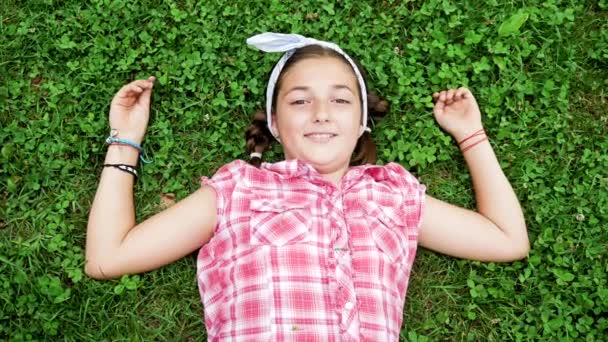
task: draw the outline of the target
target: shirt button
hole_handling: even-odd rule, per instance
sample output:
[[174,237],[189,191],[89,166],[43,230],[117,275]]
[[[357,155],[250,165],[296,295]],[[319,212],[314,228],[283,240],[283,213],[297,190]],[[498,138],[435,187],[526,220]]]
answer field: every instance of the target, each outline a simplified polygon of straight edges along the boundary
[[354,304],[353,303],[349,301],[350,302],[346,302],[344,306],[344,308],[348,310],[352,310],[354,308]]

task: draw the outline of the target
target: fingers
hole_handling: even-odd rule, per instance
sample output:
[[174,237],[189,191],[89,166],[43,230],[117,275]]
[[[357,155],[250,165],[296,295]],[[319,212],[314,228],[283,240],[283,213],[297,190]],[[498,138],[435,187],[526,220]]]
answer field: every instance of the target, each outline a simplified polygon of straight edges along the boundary
[[436,92],[432,95],[434,100],[436,101],[440,101],[442,102],[446,101],[446,91],[442,91],[440,92]]
[[443,91],[439,92],[434,92],[432,96],[436,103],[443,102],[447,101],[446,100],[446,95],[447,95],[446,91]]
[[459,98],[460,99],[464,99],[470,96],[471,94],[470,90],[464,87],[461,87],[456,90],[455,97]]
[[136,96],[144,92],[152,89],[154,85],[155,80],[155,76],[151,76],[145,80],[136,80],[122,87],[119,93],[119,97],[123,97]]
[[446,104],[450,104],[454,102],[455,98],[454,100],[455,90],[453,89],[451,89],[447,91],[446,100]]
[[433,111],[436,117],[439,116],[443,115],[445,110],[445,105],[446,107],[445,101],[439,101],[434,105],[433,110]]
[[134,84],[129,85],[129,86],[127,91],[139,93],[143,91],[144,90],[141,86]]
[[132,88],[137,91],[142,91],[147,90],[152,88],[154,84],[154,79],[149,79],[145,80],[138,80],[134,81],[129,84],[129,85],[134,87]]
[[468,98],[471,94],[470,90],[464,87],[459,87],[461,88],[444,90],[440,92],[434,92],[432,96],[435,101],[444,103],[445,105],[449,105],[459,100]]
[[432,96],[435,102],[433,109],[433,111],[436,117],[442,116],[445,112],[447,107],[461,100],[466,99],[472,96],[471,92],[466,87],[459,87],[461,88],[444,90],[439,92],[433,92]]

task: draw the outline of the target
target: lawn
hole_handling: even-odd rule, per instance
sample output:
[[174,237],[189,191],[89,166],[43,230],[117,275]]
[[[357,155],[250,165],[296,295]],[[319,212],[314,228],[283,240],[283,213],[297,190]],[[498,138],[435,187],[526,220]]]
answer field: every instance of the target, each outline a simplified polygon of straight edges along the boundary
[[[266,77],[279,55],[261,53],[245,45],[245,38],[262,31],[293,32],[336,42],[359,59],[369,73],[369,87],[390,100],[391,114],[373,127],[381,163],[397,161],[421,179],[432,196],[466,207],[475,207],[469,174],[455,142],[433,122],[431,93],[449,87],[468,86],[477,97],[488,135],[504,170],[524,208],[532,249],[527,260],[503,264],[463,261],[419,250],[404,311],[403,341],[605,340],[608,333],[608,0],[597,1],[349,0],[335,1],[109,1],[6,0],[0,4],[0,340],[175,340],[202,341],[206,339],[202,308],[196,286],[194,256],[153,272],[101,283],[83,275],[86,222],[104,159],[110,99],[122,85],[136,78],[156,75],[151,120],[143,148],[155,162],[143,166],[135,192],[138,221],[162,210],[162,197],[173,193],[179,201],[197,188],[200,175],[212,175],[222,164],[245,156],[244,131],[254,110],[263,106]],[[279,161],[281,149],[275,148],[268,158]]]

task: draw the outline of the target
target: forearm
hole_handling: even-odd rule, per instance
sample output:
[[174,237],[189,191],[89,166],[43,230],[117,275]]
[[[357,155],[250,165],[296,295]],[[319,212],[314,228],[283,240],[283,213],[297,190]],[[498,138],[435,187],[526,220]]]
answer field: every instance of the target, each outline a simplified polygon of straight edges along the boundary
[[484,141],[464,153],[464,157],[466,161],[471,174],[477,205],[478,212],[491,221],[510,238],[529,245],[526,227],[521,207],[517,198],[510,184],[502,170],[489,141]]
[[[104,256],[111,256],[116,251],[127,234],[135,225],[135,219],[133,193],[134,177],[128,173],[112,167],[104,167],[90,213],[87,229],[86,251],[87,267],[99,267],[104,261]],[[136,166],[138,158],[138,152],[130,146],[110,145],[106,156],[105,163],[118,163]],[[88,264],[91,262],[96,265]]]

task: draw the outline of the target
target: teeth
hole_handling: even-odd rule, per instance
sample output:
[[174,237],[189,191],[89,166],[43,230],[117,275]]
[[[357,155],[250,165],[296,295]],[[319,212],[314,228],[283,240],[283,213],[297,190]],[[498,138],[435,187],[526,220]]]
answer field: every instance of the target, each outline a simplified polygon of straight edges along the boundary
[[333,137],[333,134],[310,134],[306,136],[317,139],[325,139]]
[[306,137],[307,138],[316,143],[326,143],[330,141],[335,135],[336,134],[324,133],[319,133],[315,134],[307,134]]

